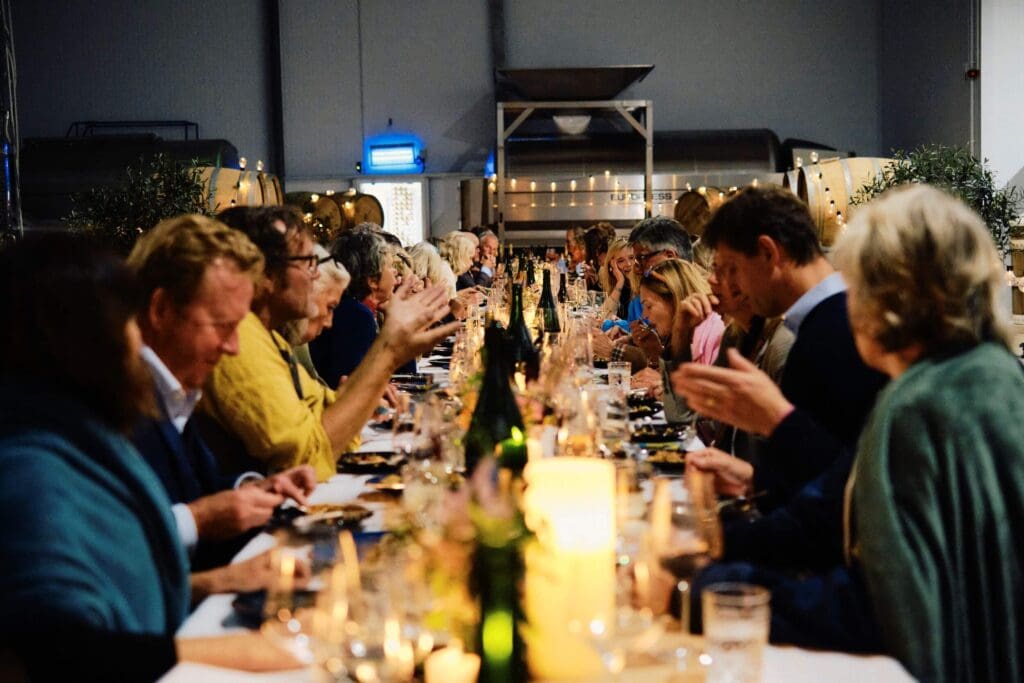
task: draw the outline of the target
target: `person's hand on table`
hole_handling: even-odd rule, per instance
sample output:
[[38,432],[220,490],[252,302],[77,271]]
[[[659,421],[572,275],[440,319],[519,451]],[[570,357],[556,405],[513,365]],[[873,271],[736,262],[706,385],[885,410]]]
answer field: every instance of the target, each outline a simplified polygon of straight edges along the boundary
[[595,358],[604,359],[609,359],[614,346],[612,340],[604,333],[598,329],[592,330],[592,348]]
[[285,671],[302,669],[307,666],[259,631],[217,636],[195,638],[175,638],[178,660],[182,662],[194,662],[222,668],[253,672]]
[[689,452],[686,458],[687,468],[693,468],[713,475],[715,488],[719,494],[735,497],[748,495],[751,491],[754,474],[754,469],[751,464],[743,460],[716,448],[708,448],[701,450]]
[[278,493],[265,490],[259,486],[247,485],[235,490],[224,491],[211,495],[201,497],[187,504],[194,518],[200,539],[222,539],[232,537],[264,524],[270,519],[274,509],[285,500],[284,496]]
[[[250,559],[191,574],[191,582],[192,602],[196,603],[212,594],[251,592],[271,588],[276,578],[271,559],[272,550],[268,550]],[[294,576],[294,587],[304,588],[310,580],[312,573],[308,559],[300,557],[295,561]]]
[[624,330],[618,325],[616,324],[611,326],[607,332],[605,333],[610,340],[615,340],[623,336],[625,334]]
[[403,285],[382,308],[385,312],[384,321],[380,336],[395,358],[397,367],[435,347],[438,342],[456,332],[461,324],[455,322],[435,327],[431,327],[446,316],[449,308],[447,296],[443,287],[436,286],[425,289],[421,292],[413,294],[408,286]]
[[269,492],[279,494],[292,499],[303,506],[307,503],[306,496],[312,492],[317,484],[314,469],[308,465],[301,465],[286,470],[261,480],[256,481],[251,484]]
[[728,349],[730,369],[694,363],[685,363],[671,374],[671,381],[676,392],[685,397],[690,408],[709,418],[729,424],[739,429],[763,436],[769,436],[794,407],[783,395],[781,391],[768,376],[734,349]]
[[454,298],[449,301],[449,306],[451,314],[456,320],[464,320],[468,314],[468,306],[463,301],[458,298]]
[[630,385],[632,389],[642,389],[650,392],[654,387],[661,388],[662,383],[661,380],[661,374],[657,371],[650,368],[645,368],[632,375]]

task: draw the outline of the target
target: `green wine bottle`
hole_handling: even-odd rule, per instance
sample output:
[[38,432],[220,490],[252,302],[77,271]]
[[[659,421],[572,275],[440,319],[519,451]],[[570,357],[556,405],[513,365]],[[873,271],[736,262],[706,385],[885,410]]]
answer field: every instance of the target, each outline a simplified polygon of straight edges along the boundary
[[519,444],[525,431],[521,413],[511,386],[505,333],[499,326],[491,324],[485,331],[484,348],[485,371],[477,403],[465,436],[465,460],[467,472],[472,473],[479,461],[495,452],[496,446],[512,439],[515,428],[519,436],[515,448],[505,448],[498,461],[499,466],[508,467],[514,471],[520,471],[525,464],[525,449]]
[[559,273],[559,290],[558,294],[557,299],[559,303],[565,303],[567,300],[567,273]]
[[539,354],[532,341],[523,316],[523,287],[520,283],[512,285],[511,312],[507,331],[508,353],[511,364],[509,371],[514,372],[518,363],[523,363],[525,367],[525,375],[528,380],[536,380],[539,374]]
[[543,333],[557,333],[561,332],[557,306],[554,298],[552,292],[550,276],[550,269],[544,268],[543,277],[542,293],[538,305],[537,314],[543,322]]

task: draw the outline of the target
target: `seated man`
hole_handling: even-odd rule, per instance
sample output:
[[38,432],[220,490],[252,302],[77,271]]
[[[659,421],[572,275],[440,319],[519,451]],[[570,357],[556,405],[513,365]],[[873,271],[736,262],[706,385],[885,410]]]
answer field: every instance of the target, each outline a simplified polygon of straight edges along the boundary
[[[139,281],[141,308],[138,318],[144,344],[141,355],[151,374],[158,415],[137,422],[132,440],[159,477],[174,505],[173,510],[184,545],[195,552],[191,566],[197,571],[227,563],[248,537],[240,535],[267,522],[273,510],[287,495],[302,503],[315,484],[312,470],[305,465],[265,479],[254,472],[238,477],[222,475],[191,419],[192,412],[201,395],[201,387],[223,354],[238,354],[237,325],[249,310],[255,281],[262,272],[263,259],[258,249],[243,234],[202,216],[182,216],[164,221],[140,238],[126,261]],[[210,580],[219,588],[238,588],[205,573],[193,577],[198,599],[211,590]],[[231,568],[239,578],[250,568]]]
[[484,230],[479,233],[479,247],[475,255],[474,264],[471,270],[475,284],[484,287],[490,287],[496,269],[499,241],[497,235],[489,230]]
[[448,312],[448,299],[442,287],[430,287],[412,295],[410,282],[397,290],[386,306],[385,324],[354,372],[335,391],[322,385],[297,363],[286,340],[276,331],[287,322],[309,315],[311,285],[318,272],[318,258],[313,250],[309,231],[298,212],[283,206],[242,211],[230,210],[224,219],[247,235],[263,253],[265,266],[249,312],[238,326],[240,354],[222,359],[209,378],[199,407],[205,437],[224,468],[235,473],[250,470],[279,471],[301,464],[313,465],[318,480],[323,481],[335,474],[337,458],[355,439],[376,408],[394,371],[455,331],[457,324],[431,327]]

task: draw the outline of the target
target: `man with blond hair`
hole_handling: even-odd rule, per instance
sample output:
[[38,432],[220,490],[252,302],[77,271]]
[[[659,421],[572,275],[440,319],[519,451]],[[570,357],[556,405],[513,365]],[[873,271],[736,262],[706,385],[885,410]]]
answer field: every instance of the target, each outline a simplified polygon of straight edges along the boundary
[[[194,215],[166,219],[139,240],[128,258],[128,265],[135,271],[139,285],[141,307],[137,317],[144,344],[141,355],[151,374],[159,416],[142,420],[135,428],[133,442],[159,477],[170,498],[182,542],[192,551],[192,569],[207,569],[227,562],[247,537],[244,533],[267,522],[273,511],[288,496],[302,502],[316,484],[310,467],[300,467],[266,478],[255,472],[232,478],[222,474],[191,418],[205,381],[222,357],[239,353],[237,326],[250,307],[255,281],[262,273],[263,259],[258,249],[243,235],[210,218]],[[246,589],[257,572],[236,571],[227,577],[212,572],[193,575],[193,586],[200,594],[225,588]]]

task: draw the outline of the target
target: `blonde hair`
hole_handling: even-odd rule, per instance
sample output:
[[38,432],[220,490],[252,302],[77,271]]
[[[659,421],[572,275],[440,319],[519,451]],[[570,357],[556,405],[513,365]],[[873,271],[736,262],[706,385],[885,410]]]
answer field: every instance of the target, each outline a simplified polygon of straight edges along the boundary
[[[601,265],[598,275],[598,279],[603,291],[608,294],[614,286],[614,277],[611,271],[610,263],[618,257],[620,253],[626,249],[631,248],[628,238],[621,237],[615,239],[609,243],[606,255]],[[636,268],[632,268],[630,272],[627,276],[630,288],[634,295],[638,293],[639,285],[639,279]]]
[[707,281],[707,274],[698,266],[690,262],[679,259],[669,259],[656,265],[641,279],[640,286],[645,288],[664,299],[670,300],[674,313],[678,303],[683,299],[695,293],[711,294],[710,286]]
[[419,277],[429,279],[432,284],[445,286],[449,299],[454,298],[456,294],[456,278],[452,269],[433,246],[425,241],[412,246],[409,251],[414,271]]
[[962,202],[928,185],[912,185],[891,190],[858,210],[834,248],[834,260],[850,287],[857,309],[870,324],[870,335],[888,351],[897,351],[918,344],[928,352],[948,350],[993,340],[1009,346],[1009,331],[999,312],[999,294],[1005,286],[1002,261],[981,218]]
[[473,254],[476,248],[473,239],[463,233],[455,231],[445,236],[440,245],[440,255],[451,266],[453,273],[457,276],[469,270],[472,265]]
[[142,305],[147,307],[155,289],[164,289],[173,303],[181,308],[193,300],[208,267],[217,259],[225,259],[234,263],[239,271],[247,275],[257,284],[261,282],[264,269],[264,258],[259,248],[243,233],[227,226],[217,220],[200,215],[182,215],[164,220],[138,239],[127,259],[127,264],[137,275]]

